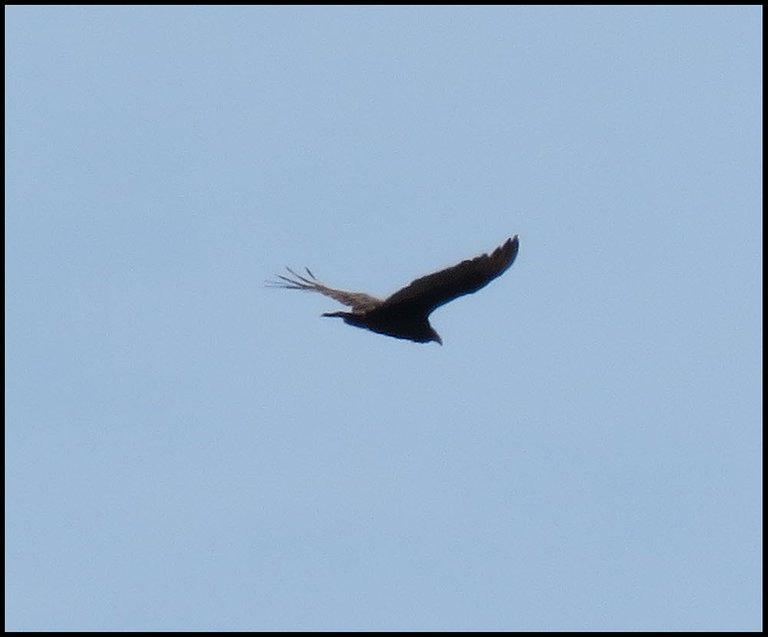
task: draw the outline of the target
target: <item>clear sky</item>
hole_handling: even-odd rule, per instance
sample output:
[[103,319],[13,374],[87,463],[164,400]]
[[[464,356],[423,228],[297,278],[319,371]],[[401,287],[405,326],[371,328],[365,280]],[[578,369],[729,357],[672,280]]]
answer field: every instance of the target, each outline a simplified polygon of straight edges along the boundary
[[[266,630],[270,629],[757,630],[762,627],[762,9],[755,7],[46,7],[6,7],[6,628],[12,630]],[[318,317],[342,306],[320,295],[264,288],[263,281],[285,266],[308,266],[331,286],[385,296],[416,277],[492,249],[514,233],[520,236],[519,258],[507,273],[482,291],[439,309],[431,318],[445,345],[401,342]]]

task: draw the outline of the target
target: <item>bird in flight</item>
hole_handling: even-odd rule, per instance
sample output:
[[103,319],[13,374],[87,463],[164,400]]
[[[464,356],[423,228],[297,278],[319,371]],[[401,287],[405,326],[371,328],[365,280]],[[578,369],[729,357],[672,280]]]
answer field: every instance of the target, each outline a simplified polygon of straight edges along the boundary
[[343,291],[329,287],[319,281],[309,269],[305,267],[307,276],[300,275],[287,267],[290,276],[276,275],[278,280],[268,281],[267,286],[288,289],[315,291],[332,298],[349,307],[351,311],[324,312],[323,317],[338,317],[348,324],[393,337],[423,343],[434,341],[442,345],[442,339],[429,323],[428,316],[437,308],[461,296],[476,292],[506,271],[515,260],[520,245],[516,234],[489,254],[484,254],[431,274],[416,279],[409,284],[383,300],[364,293]]

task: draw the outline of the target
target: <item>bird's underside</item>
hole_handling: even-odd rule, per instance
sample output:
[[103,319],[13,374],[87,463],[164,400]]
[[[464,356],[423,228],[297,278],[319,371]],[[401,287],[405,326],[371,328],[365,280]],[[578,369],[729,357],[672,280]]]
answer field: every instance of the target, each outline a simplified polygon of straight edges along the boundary
[[383,300],[364,293],[343,291],[323,285],[307,267],[305,277],[287,268],[290,276],[276,275],[278,280],[268,282],[269,286],[291,289],[315,291],[332,298],[349,307],[351,311],[326,312],[322,316],[343,318],[345,323],[397,338],[426,343],[433,341],[443,344],[441,338],[429,323],[428,316],[437,308],[461,296],[475,292],[506,271],[515,260],[520,245],[517,234],[491,253],[481,255],[440,271],[419,278]]

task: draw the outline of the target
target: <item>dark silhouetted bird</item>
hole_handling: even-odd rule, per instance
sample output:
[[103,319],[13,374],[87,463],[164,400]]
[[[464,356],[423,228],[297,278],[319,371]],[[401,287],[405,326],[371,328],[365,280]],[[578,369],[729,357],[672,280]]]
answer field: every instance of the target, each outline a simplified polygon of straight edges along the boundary
[[474,293],[505,272],[515,260],[519,245],[517,234],[491,253],[482,255],[437,272],[418,278],[405,287],[383,300],[361,293],[344,291],[331,288],[318,281],[311,271],[306,267],[307,277],[300,275],[287,267],[290,276],[277,275],[279,281],[268,281],[269,286],[290,289],[315,291],[332,298],[351,308],[350,312],[340,311],[324,313],[323,317],[340,317],[345,323],[397,338],[424,343],[434,341],[442,344],[441,338],[429,323],[428,316],[437,308],[463,295]]

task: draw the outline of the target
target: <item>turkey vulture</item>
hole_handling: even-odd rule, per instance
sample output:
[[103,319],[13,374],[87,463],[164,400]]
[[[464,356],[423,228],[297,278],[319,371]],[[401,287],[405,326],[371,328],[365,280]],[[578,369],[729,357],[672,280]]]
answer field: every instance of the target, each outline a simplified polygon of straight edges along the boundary
[[340,311],[324,313],[323,317],[340,317],[345,323],[397,338],[423,343],[434,341],[442,345],[442,340],[429,323],[428,317],[433,310],[463,295],[474,293],[507,270],[515,260],[520,245],[516,234],[489,255],[485,254],[440,271],[418,278],[405,287],[383,300],[361,293],[344,291],[331,288],[318,281],[312,272],[306,267],[307,278],[286,267],[291,276],[276,275],[280,281],[267,281],[268,286],[290,289],[315,291],[332,298],[351,308],[351,312]]

